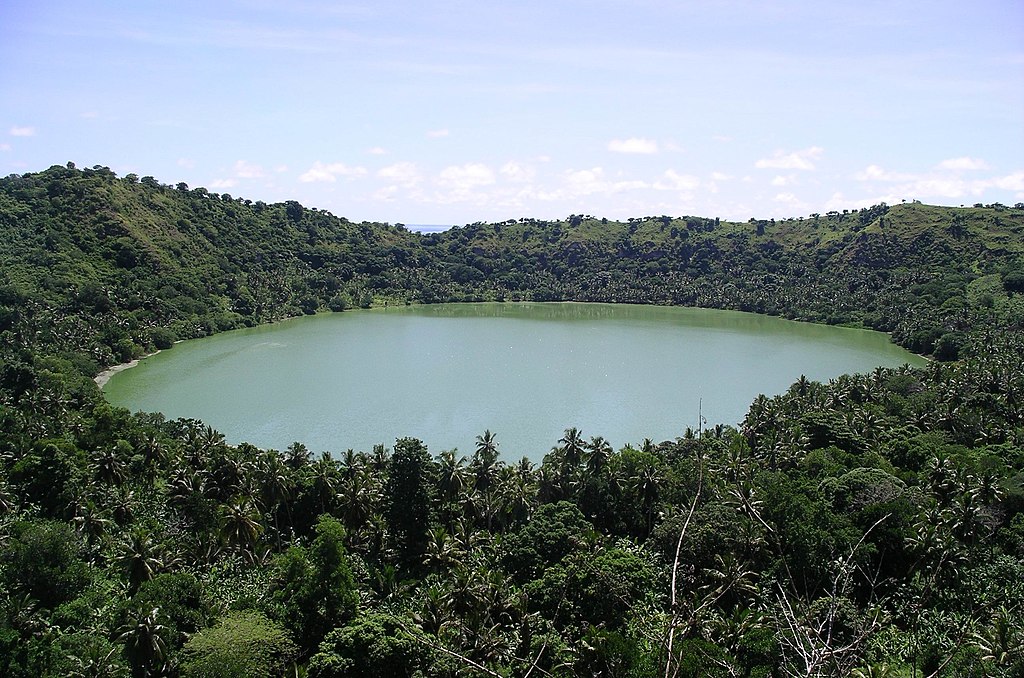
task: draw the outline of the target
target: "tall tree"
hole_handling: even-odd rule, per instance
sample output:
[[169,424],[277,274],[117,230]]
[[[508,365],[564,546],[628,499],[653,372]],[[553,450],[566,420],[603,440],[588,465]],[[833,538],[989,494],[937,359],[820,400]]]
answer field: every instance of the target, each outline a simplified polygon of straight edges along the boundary
[[389,472],[384,494],[387,502],[386,512],[392,543],[399,563],[408,567],[418,567],[422,562],[428,540],[431,501],[430,492],[430,469],[431,461],[426,446],[419,440],[412,437],[397,440],[389,465]]
[[354,615],[359,600],[344,544],[345,531],[342,525],[334,518],[325,515],[320,517],[316,530],[316,538],[308,548],[296,546],[288,549],[278,560],[274,579],[270,587],[271,606],[275,617],[292,631],[304,654],[310,653],[330,630],[345,623]]

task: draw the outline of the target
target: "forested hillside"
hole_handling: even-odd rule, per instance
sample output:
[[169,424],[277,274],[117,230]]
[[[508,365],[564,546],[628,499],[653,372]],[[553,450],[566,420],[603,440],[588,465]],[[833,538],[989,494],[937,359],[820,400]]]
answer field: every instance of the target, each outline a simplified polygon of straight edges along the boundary
[[[656,216],[617,222],[579,215],[552,222],[524,219],[421,236],[398,225],[352,222],[297,203],[269,204],[70,165],[0,181],[0,675],[21,676],[423,675],[580,676],[1024,676],[1024,205],[947,208],[911,203],[777,221]],[[902,345],[936,358],[927,369],[880,370],[819,383],[800,378],[784,395],[757,398],[740,428],[717,426],[613,450],[596,432],[568,428],[540,466],[500,457],[500,438],[484,430],[468,459],[406,437],[389,446],[314,456],[298,441],[283,452],[231,445],[203,422],[132,413],[108,406],[91,378],[103,368],[188,338],[292,315],[360,306],[465,300],[567,300],[698,305],[881,329]]]

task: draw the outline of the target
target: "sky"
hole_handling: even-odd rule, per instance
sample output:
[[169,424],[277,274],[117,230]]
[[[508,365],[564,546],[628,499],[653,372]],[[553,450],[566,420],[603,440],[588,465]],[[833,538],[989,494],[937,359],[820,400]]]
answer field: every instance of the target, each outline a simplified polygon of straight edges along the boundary
[[80,167],[107,166],[120,176],[131,173],[264,202],[294,200],[350,219],[410,224],[452,224],[585,214],[611,218],[690,215],[728,219],[779,218],[912,200],[947,205],[1024,202],[1024,3],[1019,0],[760,0],[418,0],[414,2],[215,0],[166,2],[7,0],[0,4],[0,175],[33,172],[71,161]]

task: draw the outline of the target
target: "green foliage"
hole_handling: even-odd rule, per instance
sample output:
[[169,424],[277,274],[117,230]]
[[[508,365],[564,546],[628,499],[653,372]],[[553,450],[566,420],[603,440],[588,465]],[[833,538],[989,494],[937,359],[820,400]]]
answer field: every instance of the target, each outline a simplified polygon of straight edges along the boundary
[[387,613],[370,613],[356,618],[346,626],[334,630],[326,638],[310,661],[308,674],[310,678],[377,678],[381,676],[393,676],[397,678],[409,678],[432,675],[433,654],[417,632],[409,630],[412,624],[408,621]]
[[159,618],[164,628],[164,640],[168,650],[172,653],[180,648],[188,638],[209,624],[214,615],[210,598],[202,583],[194,575],[181,573],[163,573],[144,583],[136,593],[127,603],[127,608],[134,611],[135,615],[155,609],[159,610]]
[[0,574],[4,586],[12,595],[25,594],[45,608],[51,609],[74,598],[82,592],[93,577],[93,570],[84,559],[84,545],[78,535],[65,523],[35,519],[17,522],[11,528],[8,541],[0,553]]
[[428,484],[431,460],[426,447],[421,441],[411,438],[404,438],[397,441],[390,461],[388,477],[384,492],[387,503],[386,515],[392,540],[400,563],[410,567],[418,566],[422,561],[426,548],[430,516],[430,489]]
[[594,628],[590,628],[584,637],[581,651],[573,666],[574,675],[585,676],[606,676],[612,678],[629,678],[649,675],[655,667],[650,664],[650,658],[644,655],[637,642],[617,632]]
[[543,504],[521,531],[508,535],[503,544],[506,564],[521,582],[539,577],[547,563],[559,563],[570,554],[584,547],[589,535],[593,534],[593,527],[573,503],[565,501],[552,504]]
[[622,630],[629,615],[634,608],[645,608],[654,601],[659,582],[658,574],[648,561],[632,552],[610,547],[595,554],[577,553],[547,568],[542,576],[527,586],[532,603],[547,617],[560,624],[569,624],[583,627],[587,625],[614,630]]
[[279,557],[274,578],[269,590],[272,615],[291,631],[305,654],[315,647],[331,629],[343,624],[355,614],[358,597],[344,546],[345,530],[338,521],[323,514],[317,524],[316,537],[309,548],[292,547]]
[[284,629],[258,612],[248,611],[235,611],[221,617],[214,626],[208,627],[191,636],[183,648],[180,675],[184,678],[268,678],[291,675],[297,649]]
[[10,470],[10,480],[21,492],[26,501],[40,505],[45,515],[62,518],[67,507],[80,495],[85,474],[86,461],[84,453],[68,440],[40,440],[35,443],[31,452],[17,461]]
[[[560,221],[523,219],[422,235],[389,224],[355,223],[293,201],[270,205],[141,178],[70,165],[0,179],[0,567],[0,675],[472,675],[867,675],[886,670],[908,675],[1013,675],[1021,669],[1024,597],[1024,369],[1023,206],[956,208],[909,204],[748,223],[659,215],[619,222],[579,214]],[[431,459],[419,439],[400,438],[394,448],[312,457],[299,442],[284,453],[231,444],[206,424],[110,408],[91,379],[100,369],[188,339],[304,313],[391,303],[562,299],[686,305],[735,309],[888,331],[895,342],[937,358],[925,369],[882,370],[821,383],[802,378],[783,394],[756,398],[740,427],[714,426],[619,450],[570,426],[540,467],[501,461],[489,431],[468,465],[453,452]]]

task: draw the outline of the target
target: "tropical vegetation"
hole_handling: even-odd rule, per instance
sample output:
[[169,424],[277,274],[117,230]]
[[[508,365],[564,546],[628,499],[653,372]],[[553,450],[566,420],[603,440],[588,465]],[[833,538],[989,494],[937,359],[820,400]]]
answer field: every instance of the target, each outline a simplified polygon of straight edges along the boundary
[[[1024,665],[1024,205],[951,208],[910,203],[777,221],[659,216],[616,222],[576,214],[563,221],[517,220],[422,236],[399,225],[356,223],[296,203],[266,204],[72,164],[0,180],[0,674],[11,676],[463,676],[1020,676]],[[191,338],[302,313],[337,312],[356,306],[469,300],[575,300],[708,306],[883,330],[902,345],[934,358],[925,369],[882,369],[820,383],[801,377],[783,394],[758,396],[740,426],[702,425],[667,441],[641,440],[615,451],[599,434],[568,426],[540,464],[501,458],[500,432],[482,431],[471,454],[429,449],[414,435],[366,449],[313,455],[299,440],[283,451],[231,443],[206,423],[110,407],[93,380],[102,369]]]

